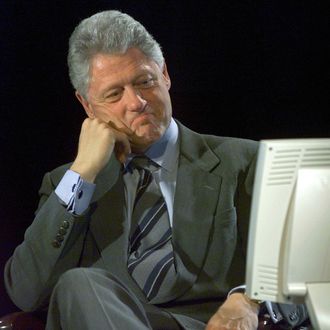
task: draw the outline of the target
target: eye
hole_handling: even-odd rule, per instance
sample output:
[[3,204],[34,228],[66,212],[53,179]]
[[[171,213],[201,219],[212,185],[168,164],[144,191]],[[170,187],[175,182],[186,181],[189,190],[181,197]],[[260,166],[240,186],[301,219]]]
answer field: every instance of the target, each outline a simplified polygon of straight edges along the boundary
[[110,92],[105,95],[105,98],[107,101],[114,102],[120,99],[122,94],[122,90],[114,90]]
[[135,83],[135,87],[142,89],[145,88],[149,88],[155,86],[156,80],[154,78],[150,77],[149,78],[145,78],[140,80]]

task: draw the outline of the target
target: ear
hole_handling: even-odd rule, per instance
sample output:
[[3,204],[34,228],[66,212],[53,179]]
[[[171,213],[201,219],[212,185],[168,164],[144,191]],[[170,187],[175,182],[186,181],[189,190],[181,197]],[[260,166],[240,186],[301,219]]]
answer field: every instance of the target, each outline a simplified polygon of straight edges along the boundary
[[165,82],[166,85],[168,90],[170,89],[171,85],[171,80],[167,70],[167,66],[165,62],[164,61],[163,72],[162,71]]
[[75,95],[80,103],[81,103],[86,113],[89,118],[95,118],[95,115],[91,105],[90,104],[77,90],[75,93]]

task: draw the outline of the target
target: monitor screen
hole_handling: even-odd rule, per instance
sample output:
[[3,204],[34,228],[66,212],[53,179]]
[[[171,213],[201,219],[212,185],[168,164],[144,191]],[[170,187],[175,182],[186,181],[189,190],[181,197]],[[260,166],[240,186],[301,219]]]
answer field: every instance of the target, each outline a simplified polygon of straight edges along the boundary
[[312,323],[318,328],[322,329],[319,322],[325,318],[330,330],[330,139],[324,138],[316,139],[295,139],[261,140],[260,144],[254,185],[250,220],[246,274],[247,295],[254,299],[264,300],[283,303],[306,303]]

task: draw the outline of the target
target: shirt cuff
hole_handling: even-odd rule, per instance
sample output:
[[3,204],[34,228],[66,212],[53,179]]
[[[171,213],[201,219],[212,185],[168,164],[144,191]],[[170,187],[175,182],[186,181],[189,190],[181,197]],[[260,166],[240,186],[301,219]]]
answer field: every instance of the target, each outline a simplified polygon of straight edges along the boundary
[[96,185],[95,184],[84,181],[79,174],[71,170],[67,170],[67,171],[60,182],[55,191],[56,194],[60,200],[60,202],[66,206],[68,212],[74,215],[82,215],[86,211],[89,206],[92,196],[95,190]]

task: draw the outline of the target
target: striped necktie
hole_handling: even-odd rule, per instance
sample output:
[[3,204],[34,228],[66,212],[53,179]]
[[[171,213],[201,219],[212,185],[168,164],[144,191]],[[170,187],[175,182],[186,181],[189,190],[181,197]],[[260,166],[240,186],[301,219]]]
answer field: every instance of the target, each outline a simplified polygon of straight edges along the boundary
[[154,178],[153,173],[157,169],[158,165],[149,160],[145,157],[135,157],[132,161],[131,166],[139,172],[139,180],[136,193],[132,215],[132,228],[130,238],[130,242],[128,264],[129,273],[142,289],[149,301],[157,296],[165,294],[173,286],[176,275],[174,264],[174,257],[172,245],[172,232],[170,227],[167,206],[159,188]]

